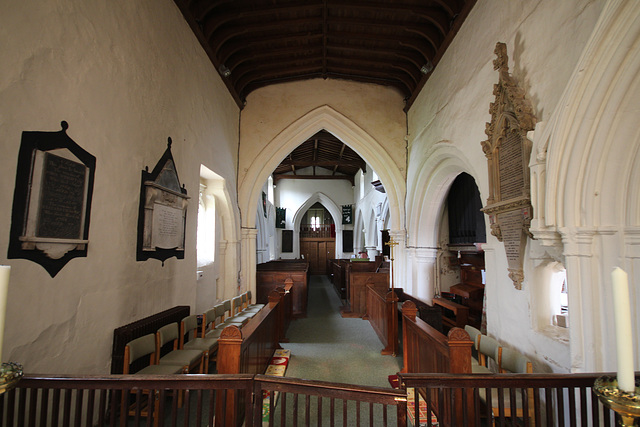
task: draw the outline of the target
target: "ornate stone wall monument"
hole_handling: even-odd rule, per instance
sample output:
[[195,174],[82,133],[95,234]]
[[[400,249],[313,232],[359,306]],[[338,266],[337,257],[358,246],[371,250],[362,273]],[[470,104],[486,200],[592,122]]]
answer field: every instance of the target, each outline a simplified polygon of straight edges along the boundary
[[509,276],[517,289],[521,289],[523,278],[523,258],[527,237],[534,238],[529,231],[532,214],[529,171],[528,165],[532,144],[526,135],[528,131],[533,130],[536,122],[530,102],[526,99],[524,90],[517,85],[513,77],[509,74],[507,50],[504,43],[498,42],[494,51],[497,57],[494,61],[494,69],[499,71],[499,81],[494,87],[495,101],[490,104],[491,122],[486,124],[485,132],[488,139],[482,142],[482,148],[488,160],[490,194],[486,205],[482,210],[490,217],[491,233],[504,243],[508,264]]

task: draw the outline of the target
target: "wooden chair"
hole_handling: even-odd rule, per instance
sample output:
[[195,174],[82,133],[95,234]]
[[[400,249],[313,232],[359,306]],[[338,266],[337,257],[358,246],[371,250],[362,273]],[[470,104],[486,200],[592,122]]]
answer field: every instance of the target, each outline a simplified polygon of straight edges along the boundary
[[[166,364],[169,365],[178,365],[182,368],[183,373],[195,372],[197,367],[197,373],[202,373],[204,353],[200,350],[186,349],[179,349],[179,330],[177,322],[173,322],[160,328],[156,333],[156,359],[160,365]],[[171,342],[173,343],[173,349],[165,355],[161,357],[161,350],[164,345]]]
[[235,325],[240,328],[246,324],[250,319],[250,317],[239,317],[233,316],[232,304],[230,299],[223,301],[223,311],[222,322],[215,327],[224,329],[227,326],[231,325]]
[[[156,343],[154,334],[148,334],[131,341],[125,345],[124,351],[123,374],[125,375],[130,374],[131,364],[137,360],[147,356],[149,357],[149,365],[134,373],[137,375],[169,375],[182,373],[182,367],[175,365],[162,365],[156,364]],[[124,423],[125,414],[135,417],[137,404],[141,404],[141,409],[140,414],[143,416],[149,416],[149,408],[153,408],[154,425],[158,425],[158,415],[159,403],[157,399],[157,395],[149,390],[142,390],[147,398],[145,402],[135,402],[129,405],[125,401],[126,393],[122,392],[121,403],[121,423]]]
[[[480,358],[479,343],[482,335],[480,331],[476,328],[467,324],[465,327],[465,332],[469,333],[470,337],[474,343],[473,349],[478,359],[477,359],[474,357],[471,358],[472,366],[472,373],[487,374],[494,373],[485,365],[480,364],[479,359]],[[486,358],[485,363],[486,365]]]
[[244,305],[245,309],[258,310],[258,311],[262,309],[265,305],[266,304],[252,304],[251,301],[251,293],[252,292],[248,291],[241,295],[242,301]]
[[223,330],[215,327],[221,320],[218,314],[221,310],[217,307],[222,307],[222,304],[219,304],[206,311],[203,315],[201,337],[204,338],[219,338],[222,331]]
[[252,294],[250,290],[246,292],[248,306],[251,307],[257,307],[261,309],[262,308],[266,305],[257,303],[253,304],[251,303],[252,299]]
[[475,357],[472,357],[472,364],[477,365],[479,364],[477,357],[478,357],[478,346],[479,340],[481,333],[478,329],[470,325],[465,325],[464,329],[469,335],[471,339],[474,343],[473,348],[473,353],[475,353]]
[[[535,425],[534,398],[533,389],[526,389],[526,399],[522,398],[524,390],[516,390],[515,395],[515,406],[516,410],[515,414],[512,413],[511,402],[511,396],[508,390],[503,390],[502,395],[504,417],[509,418],[515,417],[521,419],[524,415],[524,400],[527,402],[527,411],[530,425]],[[495,358],[500,358],[499,373],[533,373],[531,362],[523,354],[511,349],[503,348],[498,356],[498,349],[496,349]],[[495,418],[499,416],[499,403],[500,395],[499,390],[495,388],[491,390],[491,397],[493,420],[495,426]],[[479,389],[480,399],[486,403],[487,399],[485,393],[486,389]]]
[[[218,346],[218,338],[213,337],[205,338],[198,336],[198,316],[194,314],[183,318],[180,324],[180,339],[179,348],[187,350],[197,350],[202,351],[204,356],[203,359],[204,366],[201,370],[203,373],[208,374],[210,361]],[[193,332],[192,337],[185,343],[185,336],[189,336]]]
[[262,309],[264,305],[251,305],[250,302],[248,295],[248,292],[246,292],[240,295],[242,311],[245,312],[253,312],[257,313],[258,312]]
[[252,310],[244,310],[244,306],[242,302],[242,296],[237,296],[231,299],[232,309],[232,317],[236,319],[252,318],[256,315],[258,311]]
[[498,341],[486,335],[481,334],[478,338],[478,350],[479,364],[488,368],[490,368],[489,364],[489,360],[493,359],[499,369],[501,362],[502,348],[498,342]]

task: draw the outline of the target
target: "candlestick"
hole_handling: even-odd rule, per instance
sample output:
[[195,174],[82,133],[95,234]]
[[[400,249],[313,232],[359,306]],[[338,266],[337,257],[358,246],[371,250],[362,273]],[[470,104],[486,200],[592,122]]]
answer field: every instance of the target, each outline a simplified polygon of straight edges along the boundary
[[0,268],[0,360],[2,360],[2,348],[4,331],[4,327],[6,312],[6,305],[9,282],[10,273],[11,267],[2,265]]
[[633,348],[632,327],[630,309],[628,281],[627,274],[621,269],[616,267],[611,274],[612,276],[615,329],[616,333],[617,365],[617,376],[618,388],[627,392],[634,392],[635,388],[635,378],[633,362]]
[[[16,363],[2,363],[0,366],[0,394],[12,389],[17,383],[23,375],[22,366]],[[0,266],[0,359],[2,355],[2,345],[3,339],[7,297],[10,273],[10,266]]]

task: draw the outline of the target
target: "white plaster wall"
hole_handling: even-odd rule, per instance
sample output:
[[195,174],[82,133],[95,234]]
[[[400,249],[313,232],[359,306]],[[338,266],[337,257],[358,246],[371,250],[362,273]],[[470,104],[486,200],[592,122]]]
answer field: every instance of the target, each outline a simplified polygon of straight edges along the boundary
[[[195,245],[199,172],[202,163],[227,181],[233,207],[238,206],[235,192],[239,111],[172,0],[82,0],[34,1],[6,0],[0,14],[0,139],[3,151],[0,161],[3,178],[0,182],[0,247],[7,248],[18,151],[22,130],[58,131],[62,120],[68,121],[70,137],[97,158],[87,258],[75,258],[53,279],[41,266],[29,261],[0,259],[0,263],[12,265],[6,324],[3,360],[22,362],[27,372],[108,374],[114,328],[176,305],[196,305],[196,260]],[[136,262],[136,240],[141,171],[146,165],[152,168],[163,153],[169,136],[173,138],[173,154],[179,176],[192,198],[187,217],[185,260],[167,259],[163,268],[158,260]]]
[[[488,181],[487,162],[479,143],[485,139],[485,123],[490,121],[489,104],[494,101],[493,86],[498,80],[497,72],[493,70],[494,48],[497,41],[505,42],[508,48],[510,71],[527,92],[538,120],[546,120],[556,106],[593,29],[604,2],[583,0],[557,2],[552,0],[509,2],[494,0],[479,0],[409,112],[409,159],[407,188],[408,234],[418,247],[432,247],[437,245],[437,229],[430,224],[420,225],[421,218],[440,218],[448,187],[457,174],[464,171],[474,176],[484,202],[488,195]],[[508,346],[518,348],[534,360],[537,371],[568,371],[571,367],[568,344],[537,331],[530,316],[531,288],[536,285],[526,279],[523,291],[516,291],[507,275],[507,264],[503,245],[489,234],[485,252],[487,275],[487,314],[489,334],[497,337]],[[525,264],[525,277],[532,270],[532,262]]]

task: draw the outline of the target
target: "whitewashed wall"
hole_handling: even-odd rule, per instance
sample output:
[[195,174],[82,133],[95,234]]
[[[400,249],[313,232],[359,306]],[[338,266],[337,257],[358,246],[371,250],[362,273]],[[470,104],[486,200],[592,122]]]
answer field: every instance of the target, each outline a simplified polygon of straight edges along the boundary
[[[608,272],[617,262],[629,268],[632,282],[638,283],[637,260],[637,197],[636,172],[638,137],[627,117],[638,109],[637,57],[638,3],[631,1],[531,1],[511,2],[479,0],[409,113],[409,160],[407,190],[408,232],[410,244],[427,250],[438,244],[438,228],[434,226],[442,213],[447,190],[457,174],[464,171],[474,176],[484,203],[488,195],[487,163],[479,143],[485,139],[485,123],[490,121],[489,106],[498,77],[492,66],[494,45],[499,41],[507,43],[510,71],[526,91],[539,122],[531,137],[536,145],[530,164],[535,165],[534,213],[539,240],[527,242],[524,290],[516,290],[508,277],[504,246],[491,235],[485,247],[488,332],[506,345],[521,350],[533,360],[537,371],[583,371],[616,370]],[[570,331],[540,328],[536,305],[541,301],[535,268],[558,260],[568,269]],[[631,291],[635,332],[638,327],[638,291]],[[615,157],[605,148],[616,142]],[[606,201],[598,196],[606,193]]]
[[[232,213],[237,217],[236,174],[239,111],[172,0],[83,0],[35,1],[4,0],[0,17],[0,143],[2,147],[0,191],[0,263],[12,265],[7,314],[3,358],[23,363],[27,372],[108,374],[114,328],[176,305],[196,306],[196,257],[195,246],[198,184],[201,163],[225,179],[230,197]],[[75,258],[53,279],[41,266],[26,260],[6,260],[18,148],[22,131],[57,131],[62,120],[69,122],[69,136],[97,158],[87,258]],[[141,169],[154,166],[164,152],[169,135],[173,140],[173,153],[179,177],[193,199],[187,215],[185,260],[168,259],[163,268],[158,260],[136,262],[136,241]],[[237,242],[229,242],[226,251],[237,253]]]

